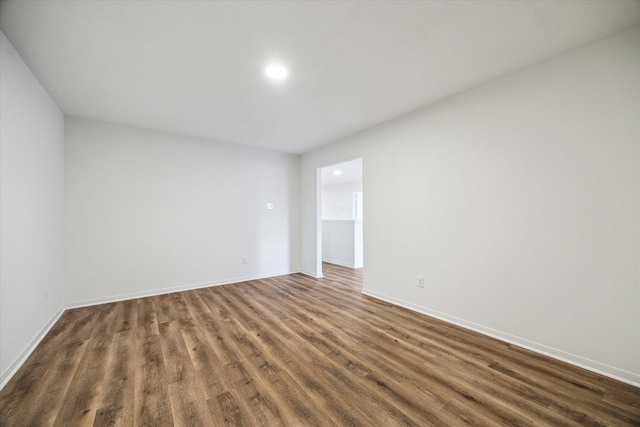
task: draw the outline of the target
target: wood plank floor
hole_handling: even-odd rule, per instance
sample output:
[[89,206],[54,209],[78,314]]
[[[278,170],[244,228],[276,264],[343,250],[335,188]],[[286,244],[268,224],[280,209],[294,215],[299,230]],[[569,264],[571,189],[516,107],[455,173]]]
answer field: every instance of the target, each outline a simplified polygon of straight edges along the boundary
[[325,264],[325,279],[317,280],[299,274],[145,298],[66,311],[18,373],[0,393],[0,426],[218,426],[227,425],[353,426],[560,425],[640,425],[640,389],[607,378],[407,310],[361,295],[361,272]]

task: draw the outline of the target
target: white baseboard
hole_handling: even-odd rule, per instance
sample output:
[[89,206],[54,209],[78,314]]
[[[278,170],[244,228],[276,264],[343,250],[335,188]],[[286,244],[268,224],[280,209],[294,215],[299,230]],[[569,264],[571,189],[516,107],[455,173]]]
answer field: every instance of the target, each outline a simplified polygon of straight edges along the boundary
[[[614,367],[516,336],[481,325],[456,317],[388,296],[371,290],[363,289],[362,293],[371,297],[378,299],[472,330],[533,351],[574,365],[612,378],[640,388],[640,375]],[[296,273],[297,272],[286,272],[286,273],[257,276],[245,277],[215,282],[196,284],[167,288],[151,291],[134,293],[91,300],[79,301],[60,308],[49,320],[22,352],[0,376],[0,391],[7,384],[62,315],[66,309],[81,307],[163,294],[206,287],[222,285],[274,277]],[[315,278],[322,278],[305,271],[296,271]]]
[[403,307],[416,312],[427,315],[500,340],[508,343],[517,345],[524,348],[588,370],[635,386],[640,388],[640,375],[595,361],[535,342],[472,322],[427,308],[367,289],[363,289],[362,293],[368,296]]
[[312,278],[318,279],[322,279],[324,277],[321,273],[321,275],[318,275],[309,271],[304,270],[300,270],[299,273],[303,274]]
[[60,307],[56,313],[55,313],[21,353],[0,376],[0,389],[1,391],[22,366],[33,352],[42,340],[59,319],[66,309],[64,307]]
[[287,271],[285,272],[277,272],[264,275],[243,276],[215,281],[184,285],[130,293],[92,299],[82,300],[69,303],[66,306],[67,309],[84,307],[101,304],[109,303],[166,294],[171,293],[198,289],[202,288],[232,284],[246,281],[263,279],[292,274],[296,272]]
[[322,262],[333,264],[340,266],[351,268],[356,268],[354,263],[346,263],[341,261],[329,259],[323,259]]

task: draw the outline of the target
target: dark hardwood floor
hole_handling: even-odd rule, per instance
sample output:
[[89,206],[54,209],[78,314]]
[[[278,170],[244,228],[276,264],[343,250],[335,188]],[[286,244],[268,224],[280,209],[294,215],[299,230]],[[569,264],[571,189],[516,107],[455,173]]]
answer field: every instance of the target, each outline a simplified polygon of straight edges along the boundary
[[299,274],[151,297],[66,311],[25,364],[0,393],[0,426],[108,426],[336,425],[370,426],[543,425],[640,425],[640,389],[410,311],[361,295],[361,272],[325,264],[325,279],[318,280]]

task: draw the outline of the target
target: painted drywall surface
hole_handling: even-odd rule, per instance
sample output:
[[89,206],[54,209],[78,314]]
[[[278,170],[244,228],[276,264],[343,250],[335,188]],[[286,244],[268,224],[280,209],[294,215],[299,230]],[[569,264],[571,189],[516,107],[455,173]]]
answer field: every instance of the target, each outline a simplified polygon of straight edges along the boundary
[[[302,268],[316,275],[320,268],[316,260],[317,236],[316,167],[362,155],[364,164],[365,213],[365,291],[425,311],[490,331],[609,374],[640,383],[640,193],[640,80],[639,28],[527,69],[304,155],[301,159]],[[425,276],[425,289],[416,287],[416,276]]]
[[[66,264],[67,302],[72,305],[157,293],[164,290],[235,281],[250,278],[282,274],[299,270],[299,217],[298,156],[89,120],[66,117]],[[267,204],[272,202],[274,209],[268,211]],[[248,260],[244,266],[240,261],[244,256]]]
[[356,180],[343,183],[327,185],[323,185],[322,190],[322,219],[347,220],[354,219],[354,192],[362,192],[362,180]]
[[364,264],[364,225],[362,219],[354,220],[354,268],[363,268]]
[[356,267],[356,259],[355,246],[356,248],[355,236],[356,220],[322,220],[322,255],[323,261],[354,268]]
[[21,358],[26,355],[50,323],[62,310],[64,298],[64,272],[63,268],[64,232],[64,116],[4,35],[0,33],[0,302],[0,383],[4,382]]

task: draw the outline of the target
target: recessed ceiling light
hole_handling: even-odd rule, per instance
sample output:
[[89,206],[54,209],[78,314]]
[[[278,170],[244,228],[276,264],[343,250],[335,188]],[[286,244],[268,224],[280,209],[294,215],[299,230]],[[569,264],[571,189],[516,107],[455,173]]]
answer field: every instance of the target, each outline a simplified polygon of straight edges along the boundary
[[277,63],[271,63],[265,68],[265,72],[268,77],[273,80],[283,80],[287,78],[289,73],[287,69],[281,64]]
[[334,175],[338,176],[342,174],[341,170],[334,170],[333,173]]

